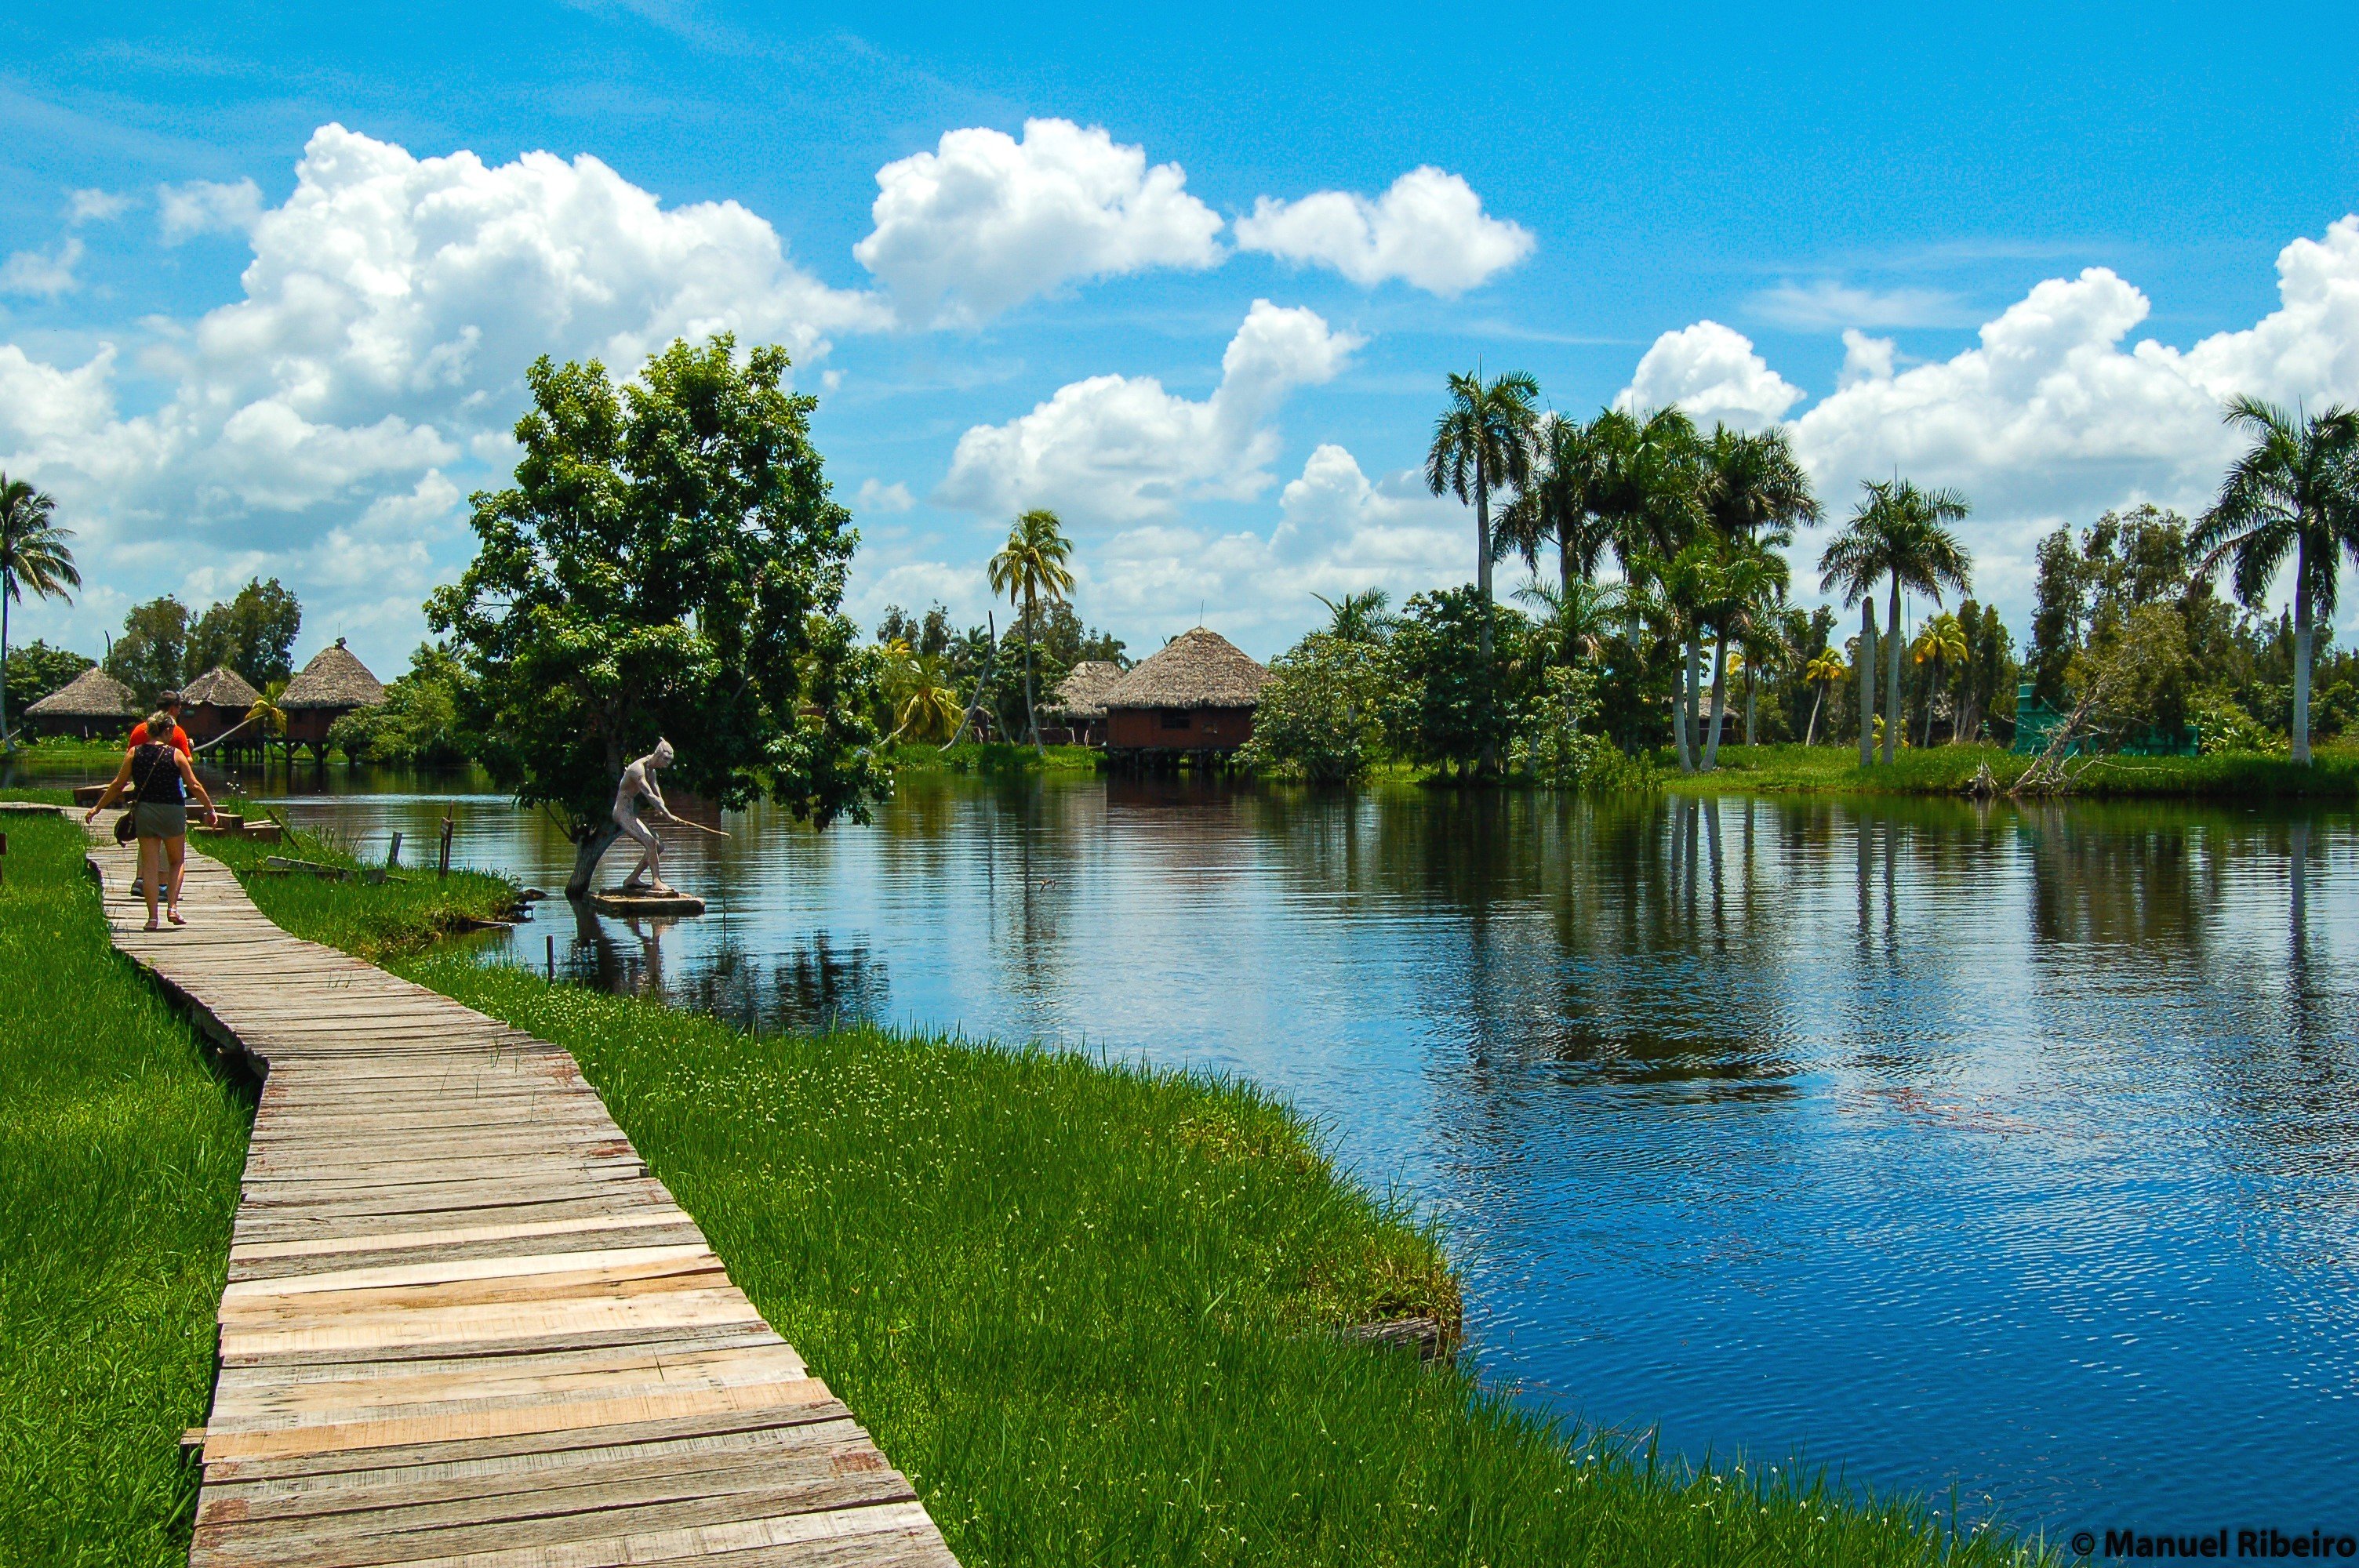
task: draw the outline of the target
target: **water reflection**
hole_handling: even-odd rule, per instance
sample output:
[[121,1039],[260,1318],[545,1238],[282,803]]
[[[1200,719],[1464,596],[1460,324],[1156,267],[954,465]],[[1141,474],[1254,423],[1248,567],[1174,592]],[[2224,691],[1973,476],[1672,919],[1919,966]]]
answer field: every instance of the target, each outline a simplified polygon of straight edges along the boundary
[[[1605,801],[1401,789],[1340,796],[1138,780],[1008,786],[958,781],[908,785],[870,827],[815,835],[759,809],[666,858],[713,912],[668,927],[551,909],[508,943],[513,958],[768,1027],[855,1018],[1055,1041],[1256,1077],[1321,1119],[1346,1161],[1379,1182],[1397,1179],[1445,1222],[1465,1269],[1479,1359],[1533,1400],[1626,1428],[1660,1424],[1673,1448],[1807,1453],[1867,1480],[1992,1500],[2021,1521],[2329,1517],[2359,1455],[2359,835],[2344,814],[1799,797]],[[562,836],[470,782],[361,777],[281,806],[377,851],[396,828],[424,844],[446,808],[459,816],[458,858],[553,886],[571,861]]]

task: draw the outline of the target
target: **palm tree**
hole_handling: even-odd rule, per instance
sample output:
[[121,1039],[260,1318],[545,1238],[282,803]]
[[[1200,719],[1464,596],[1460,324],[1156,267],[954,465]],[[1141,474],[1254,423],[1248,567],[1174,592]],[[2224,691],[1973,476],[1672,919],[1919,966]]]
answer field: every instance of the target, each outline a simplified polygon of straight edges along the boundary
[[1478,593],[1484,615],[1479,633],[1479,649],[1486,664],[1494,647],[1491,624],[1493,547],[1490,501],[1495,492],[1520,491],[1531,479],[1534,439],[1537,432],[1538,384],[1527,372],[1506,373],[1484,384],[1478,370],[1472,374],[1452,373],[1448,379],[1450,404],[1437,421],[1425,474],[1433,495],[1451,494],[1474,507],[1478,538]]
[[1035,703],[1032,645],[1037,633],[1036,605],[1040,598],[1060,603],[1076,582],[1066,564],[1072,549],[1054,512],[1036,508],[1016,517],[1006,544],[988,562],[988,581],[995,593],[1005,594],[1019,608],[1023,619],[1025,688],[1027,727],[1036,750],[1045,754],[1038,730]]
[[[1825,590],[1843,589],[1845,605],[1863,605],[1862,703],[1861,720],[1863,738],[1873,729],[1876,692],[1871,654],[1875,636],[1870,596],[1879,579],[1889,583],[1886,685],[1897,713],[1899,696],[1902,600],[1905,590],[1924,593],[1940,604],[1945,585],[1963,593],[1971,590],[1971,557],[1947,524],[1964,519],[1971,504],[1954,490],[1925,491],[1897,477],[1888,481],[1864,481],[1865,497],[1842,532],[1826,546],[1819,566]],[[1897,752],[1900,725],[1894,721],[1884,730],[1884,761],[1889,765]],[[1873,759],[1863,739],[1863,766]]]
[[1691,420],[1675,406],[1639,416],[1622,410],[1605,410],[1590,425],[1594,505],[1634,589],[1639,589],[1682,648],[1680,680],[1674,718],[1675,743],[1681,771],[1693,771],[1701,636],[1686,590],[1695,586],[1690,574],[1683,574],[1677,588],[1660,576],[1678,561],[1704,522],[1701,446]]
[[1535,579],[1516,589],[1514,598],[1542,609],[1541,633],[1545,643],[1556,648],[1560,661],[1567,665],[1599,657],[1615,628],[1623,623],[1628,612],[1630,597],[1625,585],[1577,577],[1562,587],[1553,586]]
[[53,522],[54,500],[25,481],[12,479],[0,471],[0,749],[9,744],[5,696],[5,670],[8,606],[20,601],[27,588],[38,599],[55,598],[71,603],[71,589],[82,585],[68,540],[74,535]]
[[1825,698],[1833,683],[1842,679],[1848,672],[1840,655],[1831,647],[1821,652],[1805,665],[1803,673],[1807,683],[1817,688],[1806,732],[1805,746],[1814,745],[1816,725]]
[[893,738],[896,741],[906,736],[915,741],[929,741],[953,732],[962,716],[962,708],[954,687],[943,678],[938,655],[917,656],[895,709],[897,726]]
[[1603,449],[1595,427],[1552,413],[1541,419],[1535,437],[1535,462],[1532,476],[1501,514],[1493,547],[1496,555],[1514,548],[1536,574],[1541,546],[1553,543],[1559,554],[1560,585],[1568,594],[1576,581],[1593,579],[1614,535],[1610,524],[1601,512]]
[[[1925,688],[1922,745],[1930,749],[1934,702],[1945,666],[1963,664],[1970,654],[1963,628],[1956,616],[1946,611],[1930,618],[1919,632],[1911,650],[1913,661],[1919,665],[1931,664],[1932,669]],[[1953,742],[1959,738],[1953,732]]]
[[[1753,642],[1784,601],[1789,579],[1789,567],[1782,552],[1740,539],[1724,541],[1712,577],[1709,617],[1716,634],[1712,691],[1701,771],[1714,772],[1724,724],[1726,674],[1732,636],[1744,647]],[[1745,664],[1749,679],[1749,652]]]
[[2336,405],[2305,419],[2247,395],[2228,403],[2225,420],[2254,434],[2254,445],[2229,470],[2216,503],[2199,522],[2189,543],[2201,556],[2196,577],[2208,584],[2223,563],[2231,563],[2236,598],[2250,608],[2259,605],[2290,550],[2295,558],[2293,604],[2295,647],[2291,756],[2296,762],[2310,762],[2309,718],[2314,618],[2322,612],[2331,621],[2336,608],[2340,556],[2345,548],[2359,557],[2359,413]]
[[1331,611],[1330,635],[1347,643],[1371,643],[1382,641],[1387,630],[1389,596],[1382,589],[1373,589],[1348,594],[1337,601],[1315,593],[1311,595]]
[[[1791,545],[1797,526],[1818,523],[1823,514],[1804,469],[1793,454],[1789,438],[1782,428],[1749,434],[1718,425],[1702,449],[1702,503],[1712,522],[1723,535],[1750,547],[1763,546],[1780,551]],[[1756,682],[1752,649],[1759,638],[1748,635],[1743,639],[1748,719],[1747,744],[1752,743],[1751,697]],[[1776,601],[1749,602],[1744,631],[1756,631]],[[1780,581],[1776,598],[1782,600],[1785,585]],[[1727,629],[1723,627],[1722,649],[1725,654]]]

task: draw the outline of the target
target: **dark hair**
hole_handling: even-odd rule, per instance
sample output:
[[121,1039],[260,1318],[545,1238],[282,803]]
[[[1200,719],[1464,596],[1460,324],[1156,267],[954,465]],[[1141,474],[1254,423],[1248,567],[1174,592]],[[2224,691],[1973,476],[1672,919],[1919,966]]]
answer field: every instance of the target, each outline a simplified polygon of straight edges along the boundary
[[161,692],[158,698],[159,708],[167,708],[178,707],[182,704],[182,694],[177,689],[167,688]]

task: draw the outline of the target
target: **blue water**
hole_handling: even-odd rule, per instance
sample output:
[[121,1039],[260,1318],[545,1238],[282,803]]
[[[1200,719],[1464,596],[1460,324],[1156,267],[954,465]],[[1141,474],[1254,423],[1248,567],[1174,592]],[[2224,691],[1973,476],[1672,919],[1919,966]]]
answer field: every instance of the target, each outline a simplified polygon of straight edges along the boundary
[[[734,839],[682,843],[667,873],[715,902],[707,917],[666,927],[574,919],[560,905],[509,940],[505,957],[765,1023],[861,1015],[1249,1075],[1318,1118],[1355,1172],[1403,1186],[1444,1223],[1466,1279],[1473,1357],[1527,1400],[1696,1455],[1808,1462],[2057,1536],[2074,1529],[2359,1528],[2359,835],[2351,815],[2082,806],[2024,812],[1948,802],[1662,801],[1621,807],[1400,790],[1335,799],[1085,781],[1006,791],[961,783],[908,785],[875,825],[816,835],[761,812],[732,819]],[[571,856],[549,826],[485,795],[445,801],[405,786],[288,804],[370,847],[456,812],[460,857],[556,886]]]

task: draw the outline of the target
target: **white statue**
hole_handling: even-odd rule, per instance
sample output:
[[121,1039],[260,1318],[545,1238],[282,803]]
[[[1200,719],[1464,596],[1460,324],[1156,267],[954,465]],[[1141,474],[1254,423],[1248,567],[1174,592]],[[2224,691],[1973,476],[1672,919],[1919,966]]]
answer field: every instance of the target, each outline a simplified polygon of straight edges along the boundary
[[675,752],[668,741],[659,740],[655,751],[628,763],[621,775],[611,815],[619,830],[641,845],[641,861],[617,890],[627,893],[647,891],[669,897],[676,892],[660,876],[661,845],[655,833],[638,818],[641,799],[650,803],[662,820],[679,821],[669,809],[656,780],[656,773],[672,763]]

